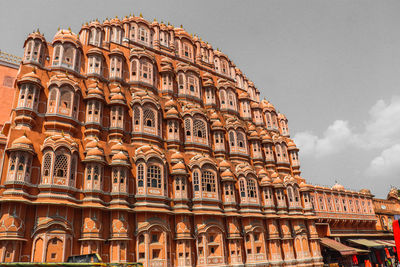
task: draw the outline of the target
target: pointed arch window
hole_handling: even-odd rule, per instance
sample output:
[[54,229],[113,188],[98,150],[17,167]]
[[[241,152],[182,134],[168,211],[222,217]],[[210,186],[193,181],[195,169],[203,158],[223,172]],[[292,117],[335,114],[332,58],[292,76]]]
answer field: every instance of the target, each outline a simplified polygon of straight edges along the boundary
[[193,174],[193,181],[194,191],[199,191],[200,187],[199,189],[199,175],[197,171],[196,170]]

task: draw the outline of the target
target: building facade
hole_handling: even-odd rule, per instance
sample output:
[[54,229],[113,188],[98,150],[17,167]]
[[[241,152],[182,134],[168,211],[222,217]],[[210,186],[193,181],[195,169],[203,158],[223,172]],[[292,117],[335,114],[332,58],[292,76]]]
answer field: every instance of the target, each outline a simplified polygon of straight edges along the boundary
[[311,189],[300,176],[298,150],[290,137],[286,116],[276,111],[273,105],[265,100],[260,101],[260,93],[226,55],[182,29],[156,22],[149,23],[141,17],[131,17],[86,23],[77,35],[68,30],[59,30],[50,44],[40,32],[30,34],[24,44],[25,52],[16,82],[17,93],[13,101],[12,124],[2,132],[4,156],[1,167],[0,213],[0,261],[63,262],[70,255],[97,252],[107,262],[141,262],[148,266],[322,266],[322,261],[314,211],[310,195]]
[[10,118],[10,114],[12,109],[12,105],[14,97],[15,91],[14,83],[16,79],[19,67],[22,59],[17,56],[13,55],[0,51],[0,97],[1,101],[0,110],[0,129],[2,129],[4,125]]

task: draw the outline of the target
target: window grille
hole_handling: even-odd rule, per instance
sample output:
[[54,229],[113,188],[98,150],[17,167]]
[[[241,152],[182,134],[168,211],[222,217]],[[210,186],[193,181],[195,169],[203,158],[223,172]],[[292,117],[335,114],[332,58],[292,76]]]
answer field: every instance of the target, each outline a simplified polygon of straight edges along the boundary
[[145,109],[144,110],[144,120],[145,126],[150,127],[155,127],[155,118],[154,111],[150,110],[152,109],[147,108]]
[[66,155],[60,154],[58,155],[56,155],[54,166],[54,170],[53,175],[56,177],[62,178],[66,178],[68,167],[68,159]]
[[206,138],[206,128],[205,124],[202,120],[196,119],[194,121],[193,132],[194,130],[194,136],[196,136],[200,138]]
[[138,185],[138,187],[143,187],[144,185],[144,169],[142,164],[140,164],[137,168]]
[[247,189],[248,197],[255,198],[257,197],[256,188],[256,184],[254,180],[253,179],[249,179],[247,182]]
[[213,173],[209,171],[203,171],[202,174],[202,191],[205,192],[216,192],[216,188],[215,177]]
[[161,171],[160,167],[154,165],[150,165],[147,169],[147,187],[157,188],[161,188]]

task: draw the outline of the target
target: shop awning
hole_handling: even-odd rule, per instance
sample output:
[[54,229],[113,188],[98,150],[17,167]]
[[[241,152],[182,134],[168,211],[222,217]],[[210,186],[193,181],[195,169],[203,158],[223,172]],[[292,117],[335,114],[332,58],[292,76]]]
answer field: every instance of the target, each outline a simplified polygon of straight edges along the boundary
[[356,249],[345,245],[332,239],[328,238],[321,238],[321,244],[326,247],[330,248],[337,251],[342,255],[344,256],[349,255],[353,255],[357,254],[357,253]]
[[347,240],[349,241],[356,244],[368,247],[369,248],[383,248],[385,245],[376,242],[372,240],[364,239],[351,239]]
[[373,240],[376,242],[384,245],[385,246],[393,247],[396,246],[395,243],[395,241],[393,240]]

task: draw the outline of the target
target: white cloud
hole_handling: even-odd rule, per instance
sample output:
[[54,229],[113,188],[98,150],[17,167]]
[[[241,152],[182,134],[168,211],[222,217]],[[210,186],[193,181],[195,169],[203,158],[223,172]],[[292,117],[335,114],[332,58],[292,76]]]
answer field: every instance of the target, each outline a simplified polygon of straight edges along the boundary
[[380,100],[369,110],[370,118],[366,123],[364,132],[361,136],[360,140],[364,141],[362,145],[365,149],[378,148],[386,148],[392,144],[400,142],[400,97],[392,97],[391,101],[388,103],[382,100]]
[[320,137],[310,132],[300,132],[293,137],[302,152],[302,155],[319,157],[332,155],[342,151],[347,148],[360,148],[364,150],[379,149],[385,149],[396,143],[400,143],[400,97],[394,97],[387,103],[380,99],[369,111],[369,117],[361,131],[357,132],[353,130],[348,121],[340,120],[334,121]]
[[396,144],[382,151],[381,154],[373,159],[366,170],[366,174],[369,176],[378,177],[383,180],[397,180],[400,175],[400,144]]
[[301,132],[297,134],[294,138],[302,153],[302,155],[313,155],[317,157],[330,155],[339,152],[345,148],[348,144],[353,143],[354,135],[349,127],[348,121],[336,120],[327,129],[324,133],[322,138],[319,137],[309,132]]

